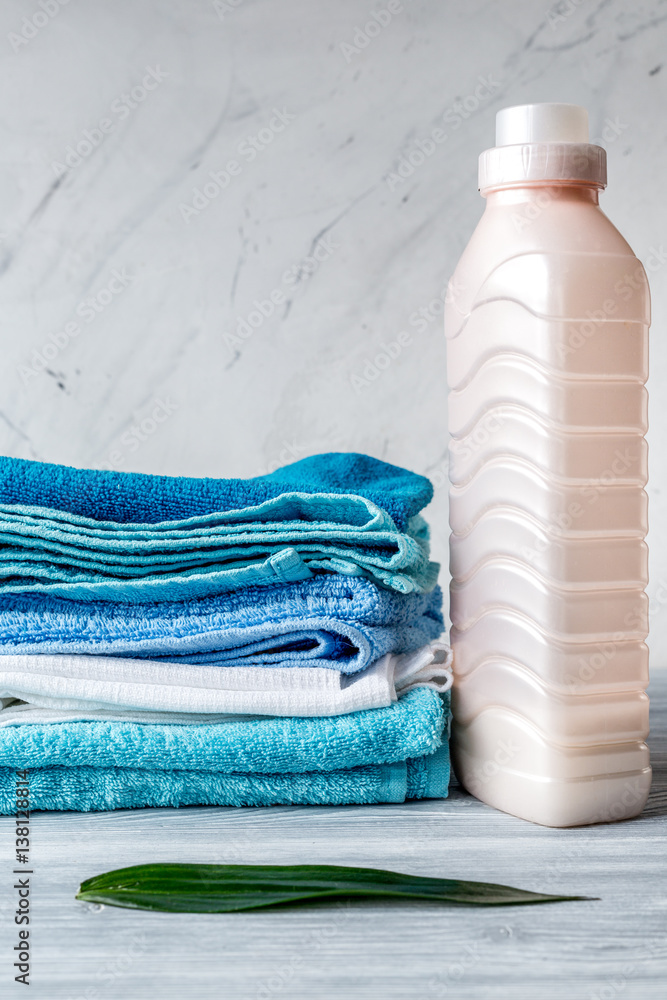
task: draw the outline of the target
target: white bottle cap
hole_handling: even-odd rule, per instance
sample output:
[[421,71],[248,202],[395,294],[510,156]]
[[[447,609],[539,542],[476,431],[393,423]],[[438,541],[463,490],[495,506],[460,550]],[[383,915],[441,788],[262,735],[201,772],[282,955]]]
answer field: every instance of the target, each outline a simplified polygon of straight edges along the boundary
[[584,108],[574,104],[544,103],[521,105],[503,109],[496,114],[496,147],[502,146],[531,143],[549,143],[558,142],[589,143],[588,111]]
[[503,109],[496,115],[496,146],[482,153],[479,162],[479,188],[482,193],[496,189],[521,186],[578,185],[600,188],[606,187],[606,153],[603,148],[589,143],[588,113],[584,107],[568,104],[546,103],[522,105]]

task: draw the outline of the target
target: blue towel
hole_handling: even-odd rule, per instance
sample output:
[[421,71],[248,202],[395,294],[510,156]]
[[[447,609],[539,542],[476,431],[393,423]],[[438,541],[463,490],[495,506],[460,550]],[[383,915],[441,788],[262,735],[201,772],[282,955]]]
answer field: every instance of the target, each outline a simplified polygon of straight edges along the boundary
[[248,479],[202,479],[80,469],[0,456],[0,503],[45,507],[103,521],[154,523],[255,506],[286,493],[356,495],[364,497],[388,513],[400,531],[406,530],[409,520],[431,501],[433,490],[427,478],[367,456],[353,453],[329,453],[306,458],[267,475]]
[[254,588],[195,601],[134,605],[112,602],[76,602],[36,594],[0,595],[0,656],[14,653],[109,655],[171,660],[180,663],[211,664],[234,666],[323,666],[345,673],[359,672],[388,652],[409,652],[438,638],[444,629],[440,588],[425,595],[401,596],[379,588],[362,578],[322,575],[300,583]]
[[366,498],[351,496],[288,493],[252,507],[157,523],[122,523],[91,518],[41,506],[0,504],[0,593],[39,592],[80,600],[158,601],[197,598],[253,585],[302,580],[324,572],[355,576],[365,575],[401,593],[424,592],[434,588],[439,567],[429,561],[428,527],[419,514],[410,519],[406,533],[399,531],[389,515]]
[[82,811],[150,805],[214,804],[223,805],[267,805],[281,803],[329,803],[387,801],[403,801],[407,797],[445,797],[449,775],[449,757],[443,734],[450,699],[425,688],[416,688],[388,708],[368,710],[337,717],[243,720],[199,726],[103,722],[76,722],[1,728],[0,733],[0,812],[11,813],[15,808],[15,771],[29,771],[32,809],[76,809]]
[[[373,765],[340,771],[287,774],[253,775],[179,771],[161,772],[114,768],[45,768],[29,772],[31,810],[64,810],[85,812],[148,807],[214,806],[327,805],[401,803],[409,799],[447,798],[450,768],[448,745],[444,745],[432,755],[386,765]],[[15,811],[16,771],[0,767],[0,814],[11,814]]]

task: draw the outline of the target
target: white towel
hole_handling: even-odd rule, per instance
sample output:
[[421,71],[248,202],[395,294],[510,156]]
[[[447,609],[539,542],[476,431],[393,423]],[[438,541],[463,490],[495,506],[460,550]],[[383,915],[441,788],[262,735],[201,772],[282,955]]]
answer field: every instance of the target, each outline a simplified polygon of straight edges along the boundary
[[323,667],[230,667],[185,665],[166,662],[98,656],[12,654],[0,656],[0,725],[84,720],[117,720],[189,724],[217,722],[240,716],[331,716],[390,705],[399,695],[416,686],[425,685],[443,692],[452,687],[451,648],[439,640],[408,654],[387,654],[361,673],[349,676]]

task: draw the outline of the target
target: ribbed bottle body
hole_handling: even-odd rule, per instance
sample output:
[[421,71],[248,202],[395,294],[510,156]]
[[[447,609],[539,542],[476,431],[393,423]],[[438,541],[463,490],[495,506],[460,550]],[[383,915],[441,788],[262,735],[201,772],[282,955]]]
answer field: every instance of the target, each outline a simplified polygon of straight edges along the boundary
[[546,825],[565,826],[622,819],[640,812],[649,791],[647,662],[647,494],[647,399],[649,296],[645,270],[587,193],[548,196],[531,225],[516,226],[536,192],[495,199],[451,281],[446,312],[450,442],[451,612],[455,670],[453,746],[457,775],[470,792],[500,809]]

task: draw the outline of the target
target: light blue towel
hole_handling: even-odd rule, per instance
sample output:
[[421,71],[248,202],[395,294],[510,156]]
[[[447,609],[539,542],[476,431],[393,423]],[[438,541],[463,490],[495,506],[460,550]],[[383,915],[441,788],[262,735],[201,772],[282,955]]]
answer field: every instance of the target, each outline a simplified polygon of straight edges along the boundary
[[237,666],[323,666],[346,673],[359,672],[388,652],[409,652],[438,638],[444,629],[441,589],[437,588],[428,594],[402,596],[378,588],[366,579],[325,574],[304,582],[268,587],[257,587],[196,601],[133,605],[113,602],[77,602],[40,595],[0,595],[0,654],[81,654],[164,659],[185,663]]
[[267,805],[282,802],[335,803],[377,801],[402,801],[408,796],[445,796],[450,766],[443,736],[449,701],[428,688],[417,688],[389,707],[358,712],[338,717],[244,720],[199,726],[103,722],[73,722],[0,728],[0,812],[11,813],[16,808],[13,799],[16,770],[29,770],[32,809],[104,809],[146,805],[214,804],[225,805]]
[[[448,745],[444,745],[431,756],[383,765],[372,765],[339,771],[292,774],[230,774],[180,771],[164,772],[114,768],[44,768],[30,772],[30,798],[32,810],[63,810],[84,812],[149,807],[213,806],[328,805],[402,803],[408,799],[447,798],[450,768]],[[0,767],[0,813],[10,814],[15,811],[16,771]]]
[[344,716],[236,718],[214,724],[184,725],[157,723],[82,721],[0,727],[0,767],[28,768],[55,767],[120,767],[162,771],[178,770],[235,773],[295,773],[342,770],[366,765],[391,763],[432,753],[441,745],[447,709],[447,698],[428,688],[415,688],[389,707],[357,711]]
[[428,527],[419,514],[409,520],[406,532],[399,531],[389,515],[366,498],[352,496],[288,493],[255,506],[157,523],[131,523],[99,520],[41,506],[0,504],[0,593],[37,592],[79,600],[107,600],[135,602],[193,599],[245,587],[308,579],[318,572],[336,573],[348,576],[366,576],[400,593],[427,592],[435,586],[439,566],[429,561]]

